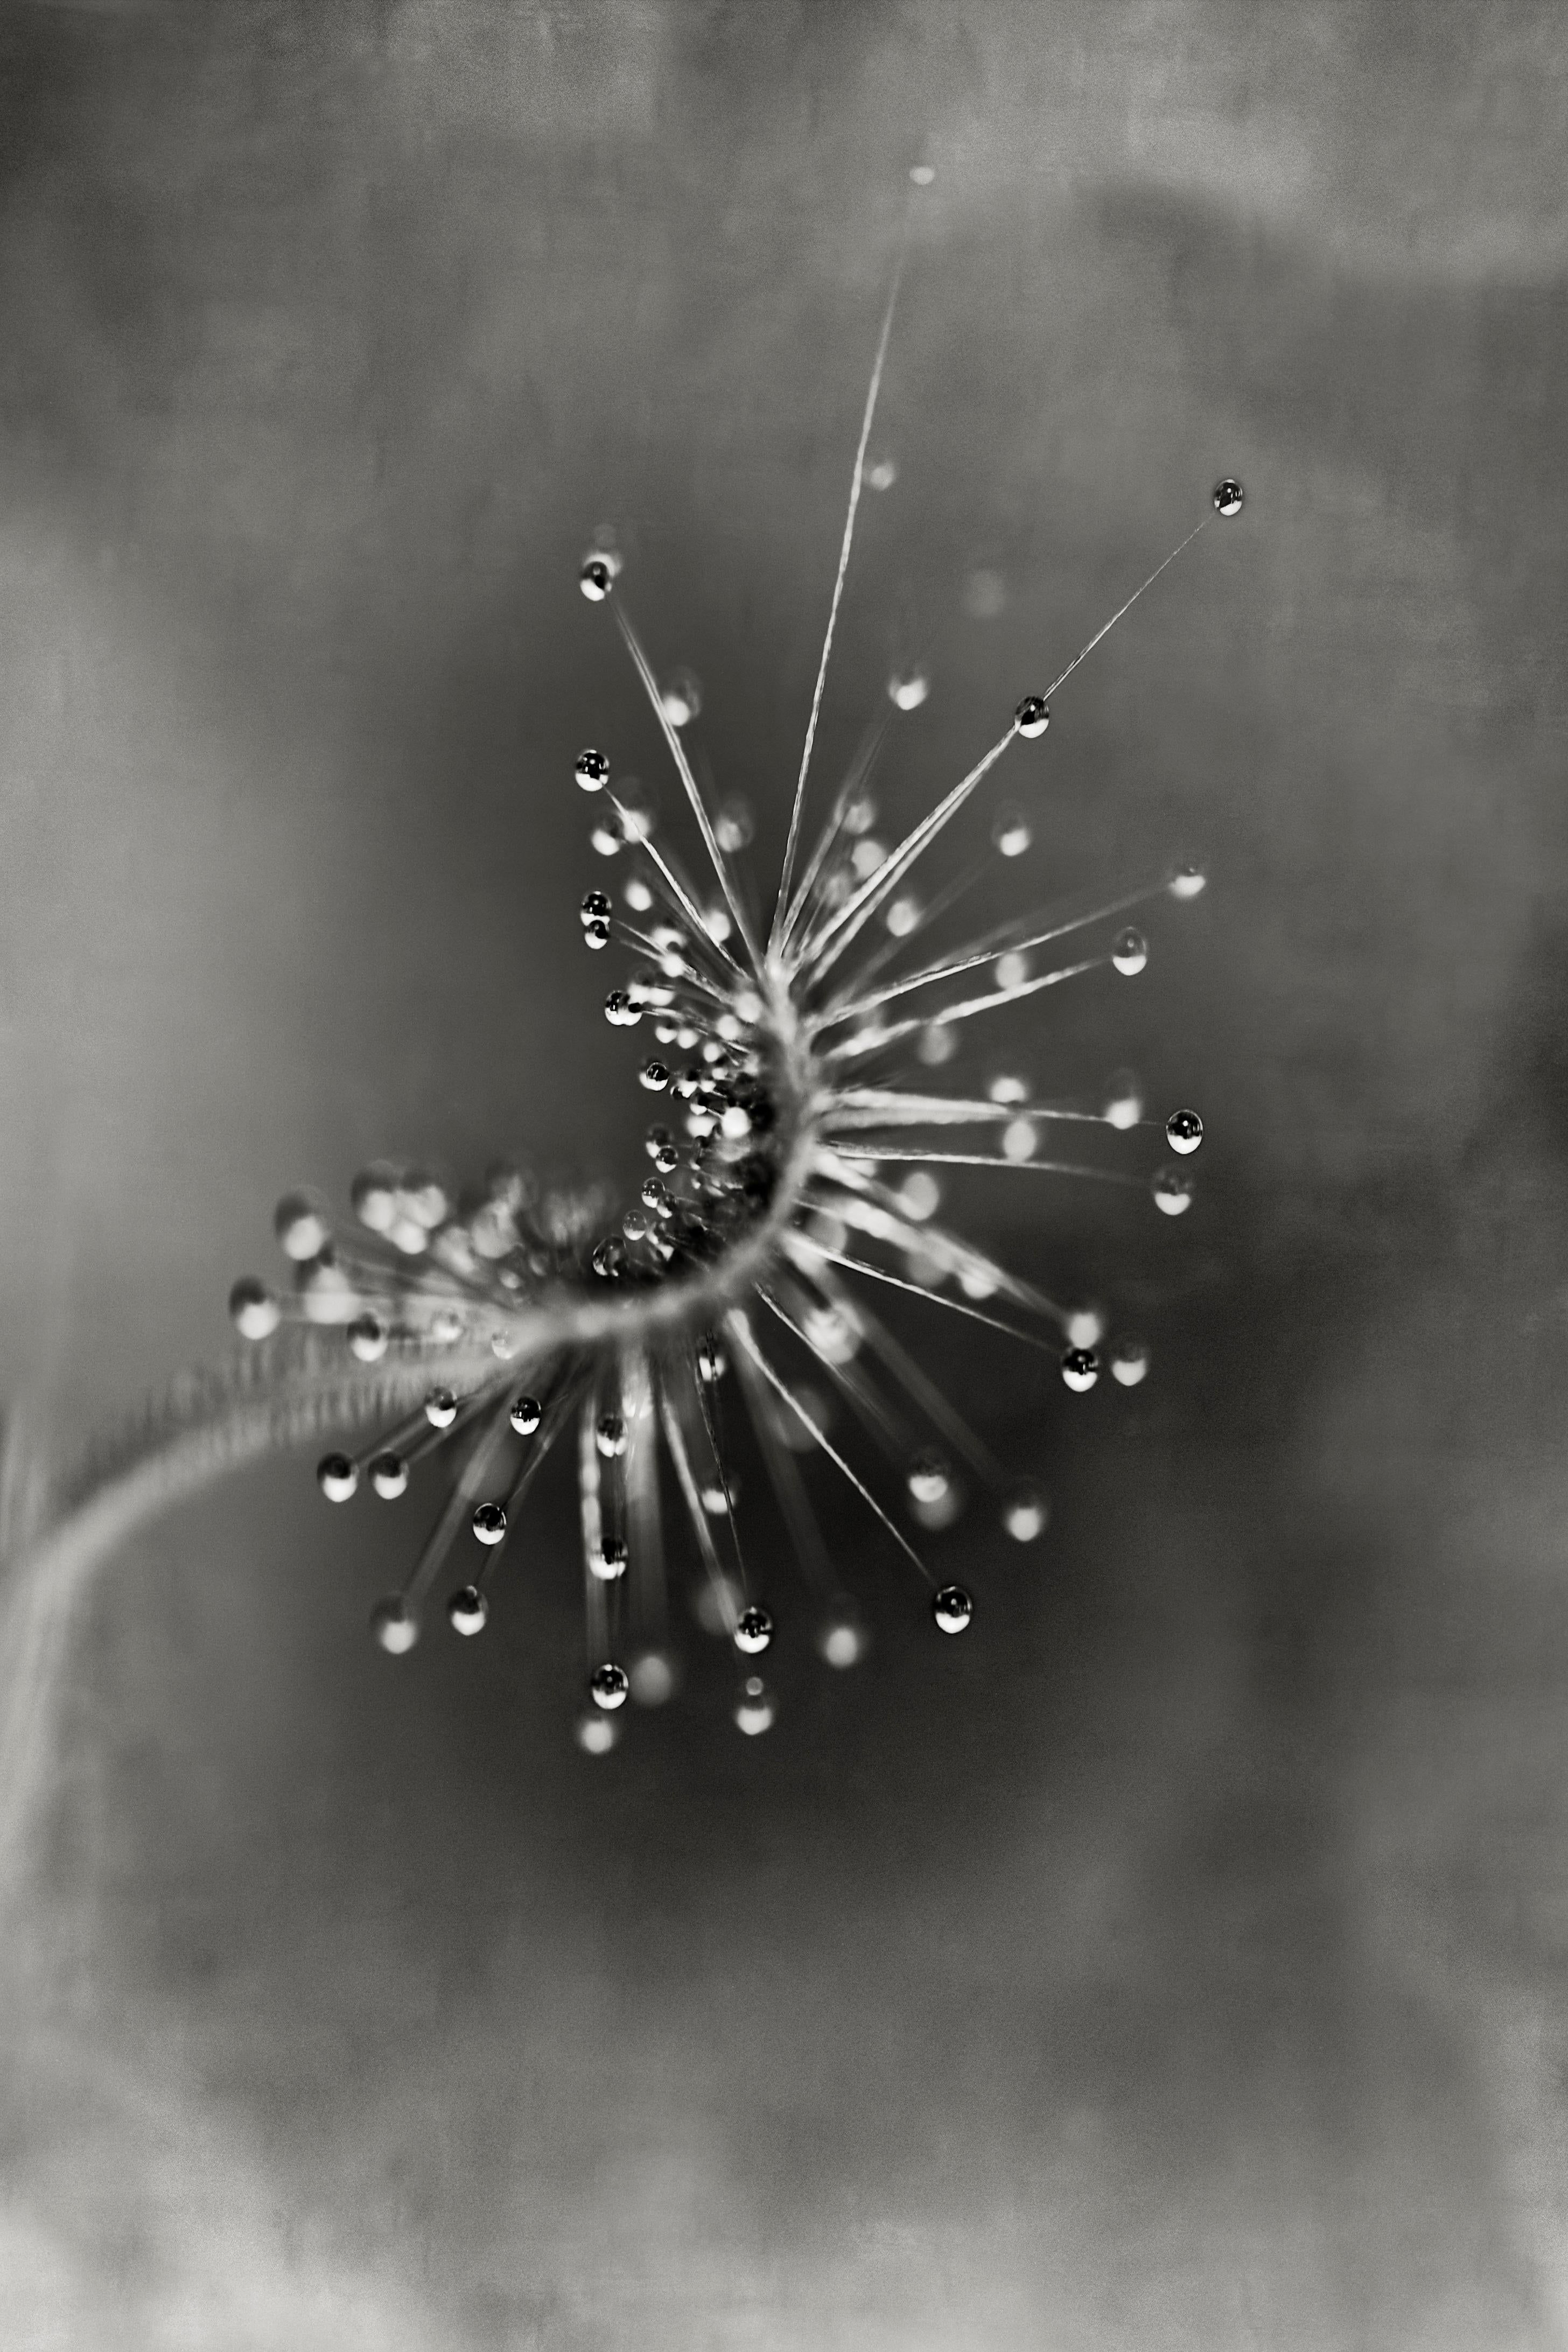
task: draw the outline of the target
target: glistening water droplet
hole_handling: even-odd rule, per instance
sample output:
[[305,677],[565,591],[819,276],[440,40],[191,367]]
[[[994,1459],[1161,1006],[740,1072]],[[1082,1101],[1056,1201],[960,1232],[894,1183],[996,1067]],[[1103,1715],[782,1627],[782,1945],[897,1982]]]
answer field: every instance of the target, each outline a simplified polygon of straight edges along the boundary
[[754,1604],[743,1610],[737,1621],[732,1638],[736,1648],[745,1654],[756,1654],[767,1650],[773,1637],[773,1621],[765,1609]]
[[384,1500],[398,1499],[406,1492],[409,1482],[408,1465],[402,1457],[392,1452],[384,1452],[374,1456],[369,1466],[371,1484],[376,1495]]
[[1064,1383],[1070,1391],[1079,1393],[1086,1392],[1095,1386],[1099,1374],[1099,1360],[1093,1350],[1086,1348],[1072,1347],[1066,1350],[1061,1359],[1061,1373]]
[[1032,694],[1025,697],[1016,709],[1015,722],[1018,734],[1026,739],[1037,739],[1046,732],[1049,723],[1050,714],[1048,706],[1040,696]]
[[968,1592],[955,1585],[949,1585],[941,1589],[935,1595],[931,1605],[934,1622],[944,1633],[956,1634],[964,1632],[972,1622],[973,1603]]
[[606,1662],[595,1668],[589,1679],[589,1692],[595,1705],[607,1713],[621,1708],[629,1694],[629,1679],[624,1669],[615,1662]]
[[1203,1139],[1204,1127],[1200,1116],[1189,1108],[1173,1111],[1166,1121],[1165,1133],[1171,1148],[1179,1154],[1185,1156],[1196,1150]]
[[1112,947],[1111,961],[1117,971],[1126,976],[1134,976],[1142,971],[1148,961],[1148,946],[1142,933],[1133,927],[1127,927],[1118,933]]
[[324,1496],[332,1503],[345,1503],[355,1494],[358,1484],[358,1471],[352,1458],[340,1452],[329,1452],[321,1458],[317,1469],[318,1484]]
[[460,1588],[451,1595],[447,1604],[447,1618],[454,1630],[460,1634],[470,1637],[478,1634],[485,1626],[488,1617],[488,1601],[477,1587],[470,1584]]
[[1226,477],[1216,484],[1213,493],[1213,502],[1215,511],[1223,518],[1231,518],[1239,513],[1244,502],[1245,493],[1240,482]]
[[471,1522],[472,1531],[477,1540],[486,1547],[493,1547],[503,1539],[507,1531],[507,1515],[503,1505],[496,1501],[480,1502],[473,1511]]

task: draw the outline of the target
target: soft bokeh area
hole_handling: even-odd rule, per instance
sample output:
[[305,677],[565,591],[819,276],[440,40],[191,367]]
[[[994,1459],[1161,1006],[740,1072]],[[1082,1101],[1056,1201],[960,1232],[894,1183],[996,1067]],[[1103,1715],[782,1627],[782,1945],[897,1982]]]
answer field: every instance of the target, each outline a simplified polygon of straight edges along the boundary
[[[431,1505],[328,1514],[300,1458],[240,1475],[134,1543],[74,1612],[5,1901],[0,2294],[21,2352],[1536,2352],[1568,2344],[1568,1474],[1565,729],[1568,34],[1547,5],[796,5],[669,0],[269,0],[15,5],[1,14],[0,1362],[15,1475],[226,1345],[229,1280],[268,1264],[274,1197],[399,1151],[466,1179],[508,1151],[559,1174],[639,1175],[636,1046],[605,1027],[575,908],[599,868],[570,764],[595,740],[674,800],[613,630],[574,585],[590,532],[614,524],[654,660],[700,674],[702,754],[758,810],[757,872],[775,870],[910,164],[929,160],[876,440],[899,479],[866,504],[822,730],[822,800],[899,662],[926,660],[932,695],[892,736],[889,811],[918,814],[1195,521],[1222,471],[1248,488],[1062,691],[1047,740],[1014,748],[995,796],[1027,807],[1036,845],[987,907],[1115,887],[1200,856],[1209,891],[1151,916],[1151,967],[1016,1009],[953,1075],[1018,1066],[1050,1092],[1091,1091],[1123,1064],[1208,1122],[1192,1215],[1030,1176],[959,1175],[948,1203],[982,1241],[1152,1340],[1149,1384],[1068,1397],[1053,1371],[914,1304],[896,1328],[1055,1506],[1037,1551],[966,1518],[929,1549],[978,1596],[973,1632],[943,1643],[875,1528],[819,1481],[831,1543],[876,1636],[860,1670],[829,1675],[769,1517],[749,1538],[780,1624],[775,1730],[737,1737],[726,1661],[682,1613],[685,1695],[600,1760],[580,1755],[571,1494],[551,1478],[484,1638],[387,1660],[363,1633]],[[985,841],[992,803],[965,816],[947,871]]]

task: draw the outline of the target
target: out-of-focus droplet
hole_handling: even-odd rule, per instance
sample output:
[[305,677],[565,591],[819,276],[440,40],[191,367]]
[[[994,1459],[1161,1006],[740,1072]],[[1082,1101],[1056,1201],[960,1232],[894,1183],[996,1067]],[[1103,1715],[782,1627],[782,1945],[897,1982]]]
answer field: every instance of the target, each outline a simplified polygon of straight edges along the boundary
[[512,1400],[509,1411],[509,1419],[511,1429],[518,1436],[530,1437],[539,1430],[542,1417],[542,1409],[540,1400],[530,1394],[521,1393]]
[[1017,706],[1015,715],[1015,723],[1020,736],[1032,740],[1042,736],[1048,727],[1050,715],[1048,706],[1039,695],[1028,695]]
[[1007,598],[1006,580],[999,570],[989,566],[980,566],[972,570],[965,578],[961,599],[963,612],[969,618],[984,622],[996,619],[1005,608]]
[[729,1487],[716,1481],[710,1481],[700,1486],[700,1496],[704,1511],[711,1517],[723,1517],[729,1515],[734,1496],[734,1487],[732,1482]]
[[875,492],[884,492],[892,488],[898,478],[898,466],[891,457],[883,457],[867,466],[864,476],[865,484]]
[[1165,1130],[1170,1148],[1184,1157],[1196,1150],[1203,1139],[1204,1128],[1201,1117],[1189,1108],[1173,1111],[1166,1122]]
[[913,185],[922,188],[930,186],[934,181],[936,175],[934,167],[928,163],[921,163],[910,167],[909,177]]
[[700,684],[692,670],[682,667],[672,673],[660,690],[660,703],[664,715],[673,728],[679,730],[693,721],[700,713],[702,704]]
[[458,1402],[451,1389],[438,1386],[429,1391],[425,1401],[424,1411],[426,1421],[433,1429],[445,1430],[451,1426],[457,1416]]
[[1213,494],[1213,502],[1215,511],[1223,518],[1232,518],[1241,510],[1244,501],[1245,492],[1239,482],[1231,478],[1225,478],[1215,485]]
[[482,1631],[488,1620],[489,1605],[485,1597],[475,1585],[468,1584],[453,1592],[447,1603],[447,1617],[455,1632],[470,1638]]
[[1005,1532],[1016,1541],[1022,1544],[1036,1541],[1047,1525],[1048,1508],[1046,1496],[1037,1486],[1026,1482],[1016,1486],[1005,1498],[1002,1511],[1002,1524]]
[[726,801],[718,810],[714,822],[715,835],[721,848],[728,855],[737,854],[747,847],[754,837],[755,824],[754,814],[749,803],[737,795]]
[[1092,1349],[1069,1346],[1061,1358],[1061,1375],[1065,1385],[1075,1393],[1086,1392],[1095,1387],[1099,1375],[1099,1360]]
[[915,1456],[907,1474],[907,1483],[910,1494],[915,1501],[930,1505],[941,1503],[949,1493],[952,1481],[951,1466],[944,1456],[936,1449],[926,1449]]
[[244,1277],[234,1285],[229,1296],[228,1307],[230,1318],[242,1337],[253,1341],[264,1339],[278,1328],[282,1315],[279,1300],[265,1285],[253,1277]]
[[417,1618],[401,1596],[391,1596],[377,1603],[371,1613],[370,1629],[374,1639],[384,1651],[394,1655],[405,1654],[414,1647],[418,1638],[419,1625]]
[[699,1376],[705,1383],[713,1384],[722,1378],[727,1368],[727,1358],[721,1341],[715,1334],[710,1332],[703,1335],[696,1345],[696,1360]]
[[471,1520],[472,1531],[477,1540],[486,1547],[497,1546],[505,1537],[507,1530],[507,1517],[504,1506],[498,1501],[482,1502],[474,1508]]
[[1184,1213],[1190,1206],[1194,1196],[1194,1186],[1192,1179],[1184,1171],[1171,1168],[1163,1168],[1156,1172],[1152,1181],[1152,1193],[1157,1207],[1166,1215],[1176,1216]]
[[1113,1074],[1107,1081],[1102,1100],[1101,1116],[1107,1123],[1121,1131],[1135,1127],[1144,1115],[1145,1098],[1142,1083],[1131,1071],[1123,1070]]
[[382,1163],[361,1171],[354,1179],[350,1192],[351,1204],[358,1220],[370,1230],[384,1234],[388,1232],[398,1215],[396,1172]]
[[906,938],[916,929],[921,915],[921,902],[914,893],[902,893],[893,898],[887,907],[883,919],[887,930],[895,938]]
[[588,1713],[580,1718],[575,1727],[576,1743],[585,1753],[596,1756],[609,1753],[617,1745],[621,1731],[620,1722],[604,1714]]
[[771,1643],[773,1631],[773,1622],[767,1610],[753,1604],[742,1610],[737,1621],[732,1637],[736,1649],[746,1654],[758,1654],[766,1650]]
[[273,1227],[283,1252],[294,1262],[305,1262],[319,1255],[331,1239],[331,1227],[324,1204],[313,1194],[302,1191],[285,1194],[276,1206]]
[[623,893],[626,902],[632,910],[640,914],[646,914],[652,908],[654,902],[653,893],[649,886],[641,877],[634,876],[625,883]]
[[664,1651],[650,1648],[635,1657],[628,1670],[630,1695],[634,1703],[646,1708],[665,1705],[674,1695],[677,1678],[673,1661]]
[[1017,1072],[998,1072],[987,1080],[986,1091],[989,1100],[1000,1106],[1017,1106],[1027,1102],[1031,1089],[1028,1079]]
[[1065,1337],[1069,1346],[1076,1349],[1091,1349],[1097,1347],[1105,1336],[1108,1320],[1101,1310],[1091,1306],[1083,1306],[1073,1310],[1068,1315],[1065,1327]]
[[590,837],[592,846],[600,856],[609,856],[616,855],[626,844],[619,820],[612,811],[595,823]]
[[340,1503],[349,1500],[358,1489],[358,1471],[353,1460],[342,1452],[330,1452],[321,1457],[317,1468],[317,1481],[323,1495],[330,1502]]
[[377,1454],[369,1465],[369,1474],[372,1486],[377,1496],[384,1500],[397,1499],[406,1492],[409,1482],[408,1464],[397,1454],[388,1451]]
[[899,1189],[897,1196],[903,1214],[915,1223],[924,1223],[933,1215],[941,1202],[941,1190],[937,1180],[925,1170],[916,1170],[905,1178]]
[[1033,837],[1031,826],[1016,808],[1007,808],[998,814],[992,827],[992,843],[1002,856],[1010,859],[1022,856],[1031,845]]
[[629,1678],[619,1664],[606,1662],[595,1668],[589,1679],[589,1691],[595,1706],[607,1713],[615,1711],[624,1705],[629,1692]]
[[933,1620],[940,1630],[948,1634],[957,1634],[965,1631],[971,1623],[973,1613],[973,1602],[968,1593],[955,1584],[941,1588],[934,1597],[932,1603]]
[[922,1064],[930,1067],[942,1066],[955,1056],[959,1049],[959,1040],[955,1024],[931,1023],[923,1029],[917,1043],[917,1055]]
[[1200,895],[1206,886],[1206,876],[1202,868],[1194,863],[1188,862],[1179,866],[1172,877],[1167,886],[1170,895],[1179,899],[1189,899]]
[[859,1662],[865,1655],[868,1643],[865,1628],[858,1617],[845,1610],[831,1613],[819,1627],[816,1639],[818,1652],[827,1664],[838,1670],[847,1670]]
[[1006,1159],[1016,1163],[1027,1161],[1035,1154],[1037,1139],[1037,1130],[1032,1121],[1020,1118],[1008,1122],[1002,1135],[1002,1151]]
[[1122,1339],[1115,1345],[1110,1357],[1110,1370],[1113,1377],[1121,1385],[1130,1388],[1140,1384],[1147,1375],[1151,1362],[1151,1352],[1147,1344],[1136,1339]]
[[389,1342],[388,1332],[377,1318],[368,1313],[355,1317],[348,1325],[346,1334],[352,1352],[358,1360],[367,1363],[378,1362],[386,1353]]
[[625,1419],[617,1413],[605,1413],[598,1422],[595,1431],[595,1442],[599,1454],[606,1459],[618,1458],[626,1454],[627,1447],[627,1433]]
[[743,1683],[734,1708],[734,1719],[739,1728],[749,1737],[760,1736],[771,1727],[776,1717],[776,1703],[771,1691],[760,1676],[750,1675]]
[[1126,976],[1134,976],[1142,971],[1148,961],[1147,942],[1141,931],[1131,926],[1118,933],[1112,947],[1111,961],[1117,971]]
[[896,709],[902,712],[910,712],[921,707],[928,698],[930,689],[929,677],[921,670],[916,669],[908,671],[896,671],[889,676],[887,687],[888,697]]

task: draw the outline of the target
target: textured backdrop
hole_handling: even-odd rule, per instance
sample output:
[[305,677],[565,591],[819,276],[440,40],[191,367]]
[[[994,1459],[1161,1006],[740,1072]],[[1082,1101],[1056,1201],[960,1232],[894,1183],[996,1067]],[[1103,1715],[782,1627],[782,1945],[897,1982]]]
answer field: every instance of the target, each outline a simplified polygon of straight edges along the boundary
[[575,1751],[571,1496],[553,1481],[488,1636],[388,1662],[363,1625],[418,1532],[407,1518],[326,1515],[300,1461],[247,1475],[149,1535],[111,1568],[74,1626],[29,1858],[6,1886],[1,2279],[10,2342],[33,2352],[983,2352],[1522,2351],[1568,2345],[1568,1605],[1559,1436],[1568,1381],[1563,753],[1568,36],[1550,5],[772,5],[660,1],[13,5],[0,15],[0,1375],[51,1454],[225,1339],[228,1280],[266,1257],[272,1198],[392,1150],[469,1176],[500,1150],[632,1181],[640,1107],[574,912],[595,870],[569,766],[585,739],[652,772],[656,749],[609,632],[573,585],[588,532],[613,520],[656,660],[701,673],[705,751],[758,805],[763,866],[776,859],[908,166],[931,161],[878,433],[900,477],[867,511],[824,728],[826,762],[845,758],[893,659],[923,651],[933,695],[900,729],[889,800],[915,813],[1183,534],[1226,469],[1249,490],[1062,692],[1049,743],[1006,786],[1030,802],[1037,887],[1072,891],[1203,856],[1209,893],[1157,919],[1142,982],[1092,981],[994,1040],[1054,1090],[1130,1063],[1209,1122],[1189,1219],[979,1175],[957,1197],[980,1237],[1148,1328],[1150,1385],[1078,1400],[996,1349],[900,1318],[1057,1507],[1037,1553],[962,1522],[931,1552],[981,1596],[972,1635],[943,1644],[848,1504],[827,1524],[877,1633],[858,1675],[820,1673],[763,1528],[784,1708],[768,1739],[735,1737],[722,1667],[691,1626],[687,1699],[595,1762]]

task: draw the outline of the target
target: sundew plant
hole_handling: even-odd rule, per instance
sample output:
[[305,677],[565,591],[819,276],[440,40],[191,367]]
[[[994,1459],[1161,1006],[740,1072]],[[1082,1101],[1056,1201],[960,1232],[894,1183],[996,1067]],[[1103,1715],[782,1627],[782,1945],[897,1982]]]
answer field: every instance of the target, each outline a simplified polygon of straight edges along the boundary
[[[605,879],[581,901],[584,951],[630,955],[604,1000],[606,1021],[636,1036],[651,1119],[636,1196],[548,1192],[517,1167],[493,1169],[471,1197],[393,1161],[363,1171],[342,1224],[316,1193],[290,1193],[276,1213],[289,1282],[238,1281],[229,1311],[250,1352],[229,1372],[188,1383],[128,1446],[90,1468],[50,1541],[81,1554],[231,1464],[314,1430],[338,1436],[316,1474],[330,1504],[392,1504],[425,1487],[424,1461],[451,1465],[432,1527],[371,1625],[384,1652],[410,1652],[432,1613],[471,1638],[500,1605],[528,1494],[552,1451],[574,1462],[580,1506],[585,1694],[577,1737],[590,1754],[616,1746],[628,1700],[657,1706],[675,1691],[666,1588],[679,1549],[698,1569],[700,1617],[737,1654],[733,1720],[746,1735],[766,1731],[777,1709],[761,1664],[791,1601],[757,1588],[732,1454],[744,1418],[809,1595],[801,1605],[829,1667],[851,1668],[866,1651],[866,1620],[837,1571],[812,1504],[812,1466],[847,1481],[938,1630],[960,1636],[975,1613],[971,1592],[931,1574],[919,1546],[978,1492],[1018,1544],[1037,1542],[1048,1522],[1046,1495],[1010,1473],[877,1310],[889,1292],[918,1299],[935,1328],[953,1315],[989,1328],[1000,1346],[1048,1351],[1070,1391],[1146,1377],[1148,1348],[1010,1271],[940,1217],[944,1169],[992,1169],[999,1181],[1136,1186],[1170,1219],[1187,1209],[1202,1119],[1188,1107],[1151,1118],[1134,1080],[1116,1080],[1097,1102],[1039,1098],[1021,1077],[996,1076],[978,1094],[942,1087],[969,1024],[1100,971],[1136,977],[1149,959],[1137,909],[1202,891],[1203,872],[1183,864],[1055,920],[1026,911],[965,939],[963,901],[1030,846],[1030,824],[1016,807],[994,807],[985,855],[954,869],[941,862],[952,821],[1008,766],[1043,759],[1055,694],[1210,520],[1241,512],[1241,486],[1222,479],[1193,529],[1047,684],[1030,680],[993,742],[900,840],[883,837],[875,794],[879,756],[928,690],[919,668],[898,671],[847,772],[814,816],[814,751],[862,499],[893,488],[895,464],[868,457],[899,296],[900,261],[875,349],[779,874],[763,897],[742,863],[755,821],[744,802],[704,793],[689,746],[700,695],[689,673],[657,669],[627,608],[635,585],[608,531],[588,550],[577,583],[630,659],[658,725],[690,822],[685,853],[598,745],[574,763]],[[371,1440],[348,1451],[340,1433],[380,1422]],[[666,1528],[666,1495],[687,1532]]]

